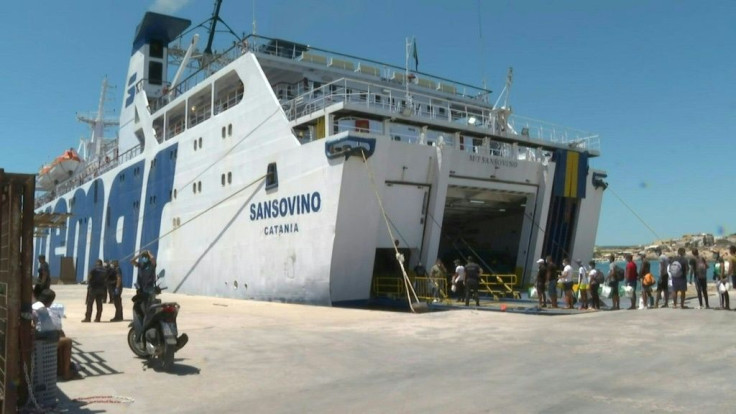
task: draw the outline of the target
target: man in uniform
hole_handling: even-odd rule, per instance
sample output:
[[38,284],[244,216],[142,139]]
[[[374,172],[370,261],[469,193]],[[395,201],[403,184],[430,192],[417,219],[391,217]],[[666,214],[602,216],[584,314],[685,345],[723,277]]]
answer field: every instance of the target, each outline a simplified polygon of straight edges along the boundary
[[112,273],[114,277],[113,289],[111,293],[111,299],[115,307],[115,316],[109,321],[114,322],[123,321],[123,313],[121,296],[122,292],[122,277],[120,268],[118,260],[113,260],[111,266]]
[[86,305],[87,305],[85,317],[81,322],[90,322],[92,311],[93,301],[96,305],[96,313],[95,322],[100,322],[103,306],[103,300],[106,294],[106,288],[107,271],[103,264],[102,260],[98,259],[95,264],[95,267],[89,272],[88,279],[88,284]]
[[476,306],[479,306],[479,295],[478,291],[479,283],[479,279],[481,271],[480,266],[476,264],[472,257],[468,257],[468,261],[465,267],[465,302],[466,306],[469,306],[469,302],[471,295],[474,296],[476,302]]

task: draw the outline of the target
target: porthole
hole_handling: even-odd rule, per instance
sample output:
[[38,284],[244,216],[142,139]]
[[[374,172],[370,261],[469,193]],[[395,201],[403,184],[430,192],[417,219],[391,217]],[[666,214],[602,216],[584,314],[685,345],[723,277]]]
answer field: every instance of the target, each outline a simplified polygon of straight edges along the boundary
[[231,184],[232,182],[232,173],[230,172],[228,172],[227,176],[227,180],[228,184]]
[[200,180],[197,184],[197,192],[201,192],[202,190],[201,191],[202,185],[201,187],[201,182]]
[[225,174],[222,174],[221,177],[221,185],[224,186],[225,184]]
[[223,125],[222,130],[222,138],[224,139],[226,136],[226,129]]
[[199,147],[201,150],[202,146],[202,137],[200,137],[198,141]]
[[232,136],[232,124],[229,124],[228,127],[228,136]]

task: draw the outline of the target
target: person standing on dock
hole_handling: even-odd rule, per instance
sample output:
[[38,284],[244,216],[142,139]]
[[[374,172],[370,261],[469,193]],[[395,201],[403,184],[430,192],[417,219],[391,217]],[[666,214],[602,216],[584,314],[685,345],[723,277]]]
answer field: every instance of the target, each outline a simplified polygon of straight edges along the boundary
[[123,311],[121,295],[122,295],[122,278],[121,271],[118,260],[113,260],[111,264],[112,273],[114,274],[114,280],[113,289],[111,295],[111,300],[115,307],[115,316],[109,321],[116,322],[123,321]]
[[465,267],[465,305],[469,307],[469,301],[472,295],[475,298],[476,306],[479,306],[479,292],[478,294],[479,281],[481,270],[479,265],[474,261],[472,257],[468,257],[468,261]]
[[589,288],[591,295],[591,305],[593,309],[600,310],[600,299],[598,291],[599,288],[604,279],[603,275],[600,270],[596,269],[596,262],[590,259],[589,264],[590,269],[589,274]]
[[579,296],[580,304],[580,309],[588,310],[588,298],[589,276],[589,272],[580,259],[576,259],[576,263],[578,266],[578,278],[577,280]]
[[100,322],[103,308],[103,300],[106,294],[106,288],[107,271],[103,264],[102,260],[97,259],[94,268],[89,272],[88,279],[88,283],[85,318],[81,322],[90,322],[91,318],[93,303],[96,304],[96,313],[95,322]]
[[[720,298],[720,309],[730,310],[730,296],[727,289],[721,286],[727,284],[729,279],[725,270],[725,260],[720,255],[716,254],[716,263],[715,267],[720,271],[717,273],[718,277],[716,281],[716,285]],[[716,277],[715,273],[713,277]]]
[[463,300],[464,296],[465,268],[460,260],[456,259],[454,263],[456,267],[455,269],[455,273],[452,280],[453,287],[456,294],[457,302],[461,302]]
[[573,270],[568,258],[563,258],[562,264],[563,268],[560,278],[562,282],[566,305],[565,309],[573,309],[573,302],[572,289],[573,283],[572,276]]
[[688,271],[688,265],[687,260],[683,257],[686,251],[684,247],[680,247],[677,252],[679,254],[671,261],[669,269],[672,280],[673,289],[675,296],[674,300],[675,302],[674,307],[676,307],[677,296],[679,293],[680,305],[681,310],[685,308],[684,300],[687,289],[687,280],[686,276]]
[[558,269],[556,265],[553,260],[552,256],[547,256],[546,261],[547,276],[546,276],[549,299],[551,304],[551,308],[558,308],[557,297],[557,277]]
[[730,278],[731,288],[733,288],[736,284],[736,246],[732,244],[729,248],[729,252],[730,254],[728,259],[729,264],[728,275],[731,277],[727,280],[728,282]]
[[612,310],[619,310],[620,308],[619,285],[619,281],[617,277],[616,272],[615,256],[611,253],[609,256],[609,271],[606,279],[609,286],[611,288]]
[[432,296],[434,302],[440,302],[440,281],[446,281],[446,275],[447,271],[441,259],[438,258],[435,263],[430,270],[430,287]]
[[669,284],[668,280],[669,278],[668,274],[669,258],[664,254],[662,252],[661,248],[657,247],[655,251],[659,258],[659,277],[657,285],[657,295],[655,303],[655,308],[659,308],[660,297],[664,297],[664,305],[661,307],[668,307],[669,297]]
[[703,302],[705,302],[705,309],[709,309],[707,285],[707,275],[708,265],[706,259],[698,254],[700,253],[696,247],[692,249],[693,258],[691,262],[690,270],[691,280],[694,279],[695,281],[699,304],[699,309],[703,309]]
[[636,264],[633,260],[633,255],[628,253],[624,256],[627,262],[625,270],[625,278],[626,286],[632,288],[632,291],[630,295],[631,304],[628,310],[636,309],[636,292],[638,276],[637,268]]
[[544,259],[541,258],[537,260],[538,270],[536,278],[536,286],[539,305],[540,309],[546,307],[547,295],[546,296],[547,273],[547,267]]

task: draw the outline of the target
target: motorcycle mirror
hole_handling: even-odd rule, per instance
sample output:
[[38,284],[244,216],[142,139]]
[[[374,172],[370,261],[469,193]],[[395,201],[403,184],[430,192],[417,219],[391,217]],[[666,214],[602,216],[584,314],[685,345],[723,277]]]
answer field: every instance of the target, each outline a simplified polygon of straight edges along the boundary
[[164,277],[165,275],[165,269],[162,269],[157,276],[157,279],[160,279]]

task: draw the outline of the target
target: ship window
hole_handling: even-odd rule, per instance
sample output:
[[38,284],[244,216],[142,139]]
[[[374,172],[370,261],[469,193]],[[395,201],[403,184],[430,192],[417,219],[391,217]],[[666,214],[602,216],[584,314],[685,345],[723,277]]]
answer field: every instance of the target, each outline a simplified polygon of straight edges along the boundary
[[174,195],[174,199],[178,198],[177,197],[177,191],[175,188],[173,194]]
[[229,124],[228,127],[228,136],[232,136],[232,124]]
[[163,78],[163,66],[161,62],[157,62],[151,61],[149,64],[149,74],[148,79],[149,77],[149,83],[153,85],[161,85]]
[[202,191],[201,189],[202,185],[201,187],[201,182],[200,180],[197,184],[197,192],[201,192]]
[[198,144],[200,149],[202,148],[202,138],[201,136],[198,140]]
[[222,130],[222,138],[224,139],[226,136],[226,129],[223,125]]
[[193,147],[196,152],[197,149],[197,144],[196,139],[193,143]]
[[149,45],[149,55],[150,57],[159,58],[163,58],[163,46],[161,42],[156,40],[153,40]]
[[225,186],[225,176],[224,172],[221,176],[221,185],[224,186]]
[[278,187],[278,178],[277,167],[276,163],[270,163],[267,168],[266,181],[266,191]]
[[197,188],[196,183],[193,183],[193,193],[196,194],[197,190]]
[[232,180],[232,173],[230,172],[228,172],[227,176],[227,180],[228,184],[231,184]]

